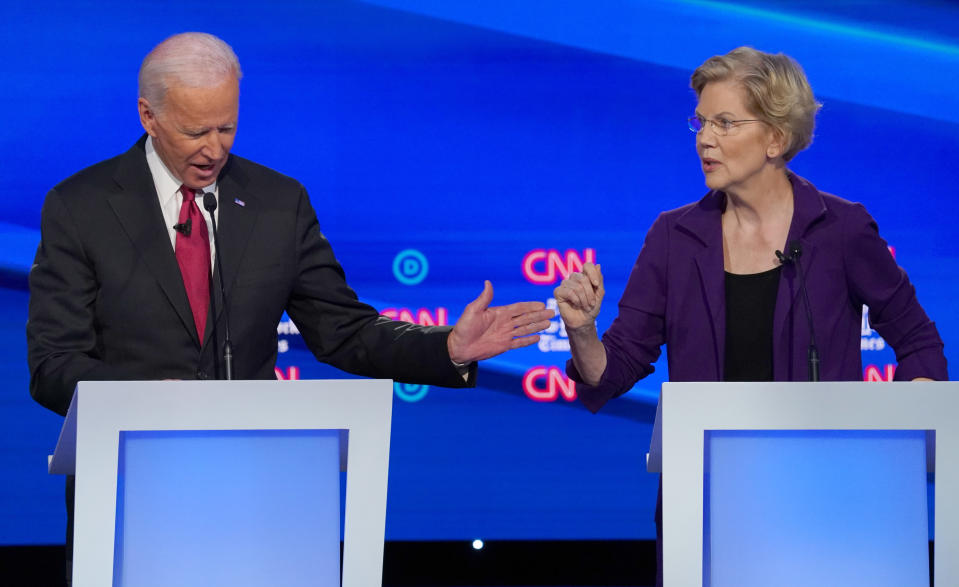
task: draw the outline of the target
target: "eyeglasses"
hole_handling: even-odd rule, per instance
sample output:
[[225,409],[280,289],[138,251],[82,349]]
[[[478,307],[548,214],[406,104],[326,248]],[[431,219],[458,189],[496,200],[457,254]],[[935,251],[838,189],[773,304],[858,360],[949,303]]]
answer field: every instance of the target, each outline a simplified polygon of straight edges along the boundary
[[697,116],[692,116],[688,118],[688,127],[690,131],[698,134],[704,129],[707,122],[712,127],[713,132],[720,136],[726,136],[740,124],[755,122],[765,122],[758,119],[751,119],[731,120],[723,118],[711,119],[707,119]]

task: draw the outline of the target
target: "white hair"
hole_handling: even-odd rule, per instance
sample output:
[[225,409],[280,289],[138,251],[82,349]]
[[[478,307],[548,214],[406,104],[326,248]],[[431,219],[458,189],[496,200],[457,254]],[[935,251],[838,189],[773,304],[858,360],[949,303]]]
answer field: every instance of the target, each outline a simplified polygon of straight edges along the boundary
[[242,73],[237,56],[229,45],[217,37],[208,33],[188,32],[169,37],[154,48],[143,60],[139,73],[139,97],[147,100],[154,109],[161,110],[170,84],[175,83],[190,87],[207,87],[217,85],[232,75],[238,80],[242,78]]

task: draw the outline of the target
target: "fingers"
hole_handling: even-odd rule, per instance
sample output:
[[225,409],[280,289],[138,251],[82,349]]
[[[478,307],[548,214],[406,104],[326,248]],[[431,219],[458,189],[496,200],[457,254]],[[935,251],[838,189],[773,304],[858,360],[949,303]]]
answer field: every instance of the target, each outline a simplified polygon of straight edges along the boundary
[[[530,336],[549,328],[551,323],[550,320],[555,314],[553,310],[539,310],[539,311],[518,316],[513,316],[506,324],[508,331],[508,336],[514,339],[519,339],[526,341],[521,346],[532,344],[539,340],[539,336]],[[510,348],[518,348],[515,345]],[[509,343],[513,346],[513,341]]]
[[511,317],[515,317],[538,312],[549,312],[551,317],[554,315],[552,310],[545,310],[545,303],[536,301],[528,301],[524,302],[517,302],[501,307],[501,311]]
[[527,337],[532,334],[546,330],[550,324],[550,320],[542,320],[544,321],[530,322],[523,322],[512,327],[510,334],[513,337]]
[[534,336],[528,336],[520,338],[515,338],[511,340],[509,345],[511,350],[528,346],[532,345],[537,343],[540,339],[539,334]]
[[601,266],[599,265],[588,262],[583,264],[583,269],[582,273],[589,279],[594,289],[598,290],[603,287],[603,276],[601,272]]
[[[541,329],[548,327],[550,319],[555,317],[555,312],[550,309],[546,309],[535,312],[524,313],[519,315],[513,315],[510,320],[510,325],[515,328],[525,324],[541,324],[545,325]],[[530,332],[534,332],[537,330],[533,330]]]
[[[583,273],[578,272],[572,274],[566,279],[561,284],[554,292],[554,297],[558,300],[566,301],[575,307],[582,309],[586,309],[591,308],[597,304],[598,298],[598,293],[597,289],[593,284],[590,278]],[[602,280],[601,275],[598,279],[601,287]]]

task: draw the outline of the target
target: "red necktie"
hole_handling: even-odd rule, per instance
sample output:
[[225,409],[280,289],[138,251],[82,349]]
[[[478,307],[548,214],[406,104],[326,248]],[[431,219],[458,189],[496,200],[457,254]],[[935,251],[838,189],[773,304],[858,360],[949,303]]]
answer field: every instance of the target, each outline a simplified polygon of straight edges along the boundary
[[180,268],[196,327],[199,340],[203,341],[210,300],[209,282],[210,278],[210,252],[207,225],[195,201],[195,191],[185,186],[180,186],[183,199],[178,221],[179,227],[176,236],[175,255]]

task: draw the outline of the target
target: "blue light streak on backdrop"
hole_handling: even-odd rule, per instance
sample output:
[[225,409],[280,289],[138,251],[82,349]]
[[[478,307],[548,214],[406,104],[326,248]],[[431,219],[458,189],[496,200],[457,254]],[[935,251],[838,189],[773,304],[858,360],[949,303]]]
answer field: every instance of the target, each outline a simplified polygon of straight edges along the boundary
[[[53,447],[61,421],[28,398],[23,327],[26,317],[25,277],[38,239],[39,211],[45,191],[74,171],[127,149],[142,132],[135,113],[136,71],[142,58],[160,39],[183,30],[208,30],[233,44],[244,67],[239,134],[233,151],[297,178],[308,188],[324,229],[359,294],[378,308],[448,309],[450,323],[490,278],[499,302],[550,298],[554,284],[534,285],[523,276],[522,259],[531,249],[594,250],[606,273],[608,294],[599,323],[607,327],[646,230],[658,212],[698,198],[705,191],[685,119],[696,105],[687,77],[704,58],[744,44],[793,55],[804,65],[823,105],[815,144],[791,165],[822,189],[865,203],[917,287],[920,299],[940,328],[955,378],[959,361],[959,330],[954,305],[959,257],[954,249],[953,166],[959,140],[959,19],[956,7],[943,3],[882,2],[882,10],[863,16],[825,2],[504,2],[443,2],[423,0],[292,2],[124,3],[5,4],[0,10],[3,87],[0,97],[0,239],[0,355],[7,383],[0,392],[0,544],[63,542],[62,481],[45,475],[44,457]],[[431,390],[417,402],[395,402],[387,535],[391,539],[651,538],[656,478],[642,472],[655,398],[666,366],[595,417],[568,401],[533,402],[524,395],[521,379],[532,366],[559,366],[569,355],[533,347],[485,363],[476,391]],[[343,376],[315,362],[293,336],[280,336],[290,347],[280,356],[284,373],[296,365],[302,378]],[[430,267],[421,282],[409,286],[395,279],[392,262],[406,248],[420,251]],[[866,352],[866,362],[881,366],[894,361],[890,350]]]

